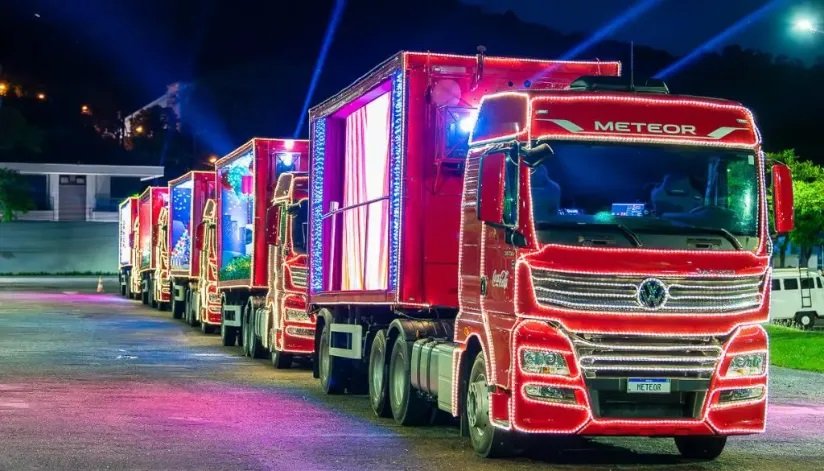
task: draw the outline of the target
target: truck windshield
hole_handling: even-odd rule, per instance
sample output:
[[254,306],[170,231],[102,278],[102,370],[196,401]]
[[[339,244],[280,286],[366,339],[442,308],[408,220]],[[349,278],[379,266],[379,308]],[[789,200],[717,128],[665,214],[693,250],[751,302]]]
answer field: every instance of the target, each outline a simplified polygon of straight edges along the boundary
[[693,147],[556,142],[551,144],[554,153],[529,170],[535,225],[542,243],[563,243],[583,245],[605,245],[685,248],[694,245],[703,248],[741,249],[753,247],[757,240],[758,194],[756,155],[751,151]]

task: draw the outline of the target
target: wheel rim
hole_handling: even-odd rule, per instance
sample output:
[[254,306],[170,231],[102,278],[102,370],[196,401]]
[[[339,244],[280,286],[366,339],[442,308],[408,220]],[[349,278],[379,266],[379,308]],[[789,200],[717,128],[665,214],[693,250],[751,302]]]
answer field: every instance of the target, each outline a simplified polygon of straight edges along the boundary
[[470,434],[474,442],[478,442],[482,441],[488,432],[489,422],[489,411],[487,386],[484,373],[480,373],[476,377],[472,378],[468,387],[467,398],[467,417],[470,430]]
[[[390,392],[394,409],[399,409],[402,404],[406,387],[406,377],[403,364],[404,358],[401,352],[397,354],[392,355],[391,372],[391,390]],[[403,345],[396,345],[396,348],[403,348]]]
[[370,360],[372,373],[371,374],[371,398],[374,404],[378,404],[382,396],[383,389],[385,362],[383,351],[379,350],[373,350]]
[[807,326],[809,326],[811,322],[811,320],[810,316],[806,315],[805,315],[801,317],[801,321],[802,325]]

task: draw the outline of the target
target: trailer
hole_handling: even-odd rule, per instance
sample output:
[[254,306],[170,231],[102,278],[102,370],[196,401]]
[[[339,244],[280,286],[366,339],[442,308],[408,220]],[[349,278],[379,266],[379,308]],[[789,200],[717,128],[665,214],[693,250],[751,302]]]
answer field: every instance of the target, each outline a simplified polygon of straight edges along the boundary
[[254,138],[215,163],[217,200],[216,224],[213,229],[217,247],[217,287],[220,293],[221,305],[221,336],[223,344],[227,346],[235,345],[244,334],[243,327],[248,324],[251,315],[263,302],[268,286],[269,273],[267,261],[268,251],[263,227],[269,203],[272,199],[275,185],[280,174],[292,171],[306,171],[308,163],[308,142],[304,140]]
[[666,85],[652,80],[633,84],[620,78],[619,63],[541,61],[401,52],[337,95],[310,110],[311,154],[309,236],[309,312],[315,315],[315,373],[326,393],[368,391],[372,411],[404,425],[423,423],[438,409],[460,419],[461,430],[481,457],[510,454],[523,434],[673,436],[684,457],[711,459],[722,452],[727,436],[763,432],[766,407],[766,332],[757,324],[768,319],[771,244],[767,227],[766,172],[772,171],[775,230],[786,233],[793,227],[791,176],[783,164],[767,168],[752,114],[742,105],[722,100],[670,95]]
[[164,261],[164,252],[167,248],[166,228],[168,216],[168,204],[169,200],[168,187],[149,187],[139,196],[137,229],[139,253],[138,253],[140,290],[142,303],[155,307],[159,307],[164,303],[169,303],[168,268]]
[[198,299],[190,291],[196,291],[200,265],[200,252],[195,244],[196,233],[202,222],[207,201],[215,198],[215,173],[211,171],[191,171],[171,181],[168,183],[170,199],[169,212],[168,248],[170,273],[171,310],[174,318],[179,319],[189,312],[196,310],[196,306],[188,306],[192,299]]
[[120,290],[121,295],[128,298],[132,298],[132,293],[131,272],[134,265],[133,257],[133,246],[135,239],[134,232],[134,224],[137,219],[138,213],[138,201],[137,197],[129,197],[120,203],[118,213],[118,266]]

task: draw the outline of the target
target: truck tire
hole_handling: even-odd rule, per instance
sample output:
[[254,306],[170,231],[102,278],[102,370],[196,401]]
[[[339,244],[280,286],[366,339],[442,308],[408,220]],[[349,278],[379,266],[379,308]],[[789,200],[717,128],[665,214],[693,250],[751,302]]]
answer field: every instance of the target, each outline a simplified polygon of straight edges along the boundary
[[331,338],[331,334],[330,321],[324,324],[320,337],[318,351],[319,375],[322,389],[328,394],[341,394],[344,392],[347,379],[343,358],[331,356],[330,352]]
[[185,301],[188,291],[184,286],[184,300],[180,301],[177,300],[174,294],[176,290],[172,289],[171,302],[171,307],[172,317],[175,319],[181,319],[185,313],[186,305]]
[[157,308],[157,304],[156,300],[154,296],[154,278],[150,275],[147,280],[148,296],[148,305],[153,308]]
[[718,457],[724,449],[727,437],[723,436],[679,436],[674,438],[676,446],[683,457],[691,459],[708,460],[712,460]]
[[431,405],[423,398],[418,393],[411,385],[411,361],[412,343],[406,341],[400,334],[395,341],[390,356],[388,383],[388,394],[391,411],[396,423],[403,425],[419,425],[425,423],[431,415]]
[[282,352],[277,350],[273,344],[273,348],[271,352],[271,358],[272,364],[275,369],[288,369],[292,366],[293,358],[291,354]]
[[148,277],[143,277],[140,285],[141,289],[141,293],[140,293],[142,304],[149,305],[149,291],[150,293],[149,285],[149,281]]
[[209,335],[214,333],[216,328],[214,325],[202,322],[200,323],[201,333]]
[[463,404],[468,423],[468,430],[471,444],[477,455],[486,458],[492,458],[509,456],[515,452],[513,448],[513,437],[511,433],[496,427],[489,420],[489,393],[486,375],[485,359],[483,351],[478,351],[469,373]]
[[817,314],[813,311],[805,311],[796,313],[795,322],[801,330],[811,330],[815,326]]
[[243,323],[242,330],[245,335],[243,344],[245,354],[251,358],[264,358],[267,352],[262,346],[258,336],[256,335],[254,327],[256,324],[254,303],[250,300],[245,304],[243,315]]
[[368,370],[368,386],[370,406],[375,414],[379,417],[383,417],[387,418],[392,416],[392,412],[389,405],[387,384],[389,375],[387,366],[386,355],[387,348],[386,330],[380,330],[375,334],[370,351],[370,356]]
[[[221,335],[222,345],[228,347],[232,347],[236,345],[237,341],[237,332],[235,328],[227,326],[221,322]],[[205,324],[201,322],[201,325]]]

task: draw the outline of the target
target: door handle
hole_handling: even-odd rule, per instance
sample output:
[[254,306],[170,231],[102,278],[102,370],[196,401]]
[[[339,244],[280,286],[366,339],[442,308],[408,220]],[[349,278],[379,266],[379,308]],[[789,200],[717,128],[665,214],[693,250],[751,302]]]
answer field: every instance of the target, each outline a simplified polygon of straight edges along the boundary
[[481,296],[485,296],[487,293],[487,277],[485,276],[481,276],[480,281],[480,292]]

